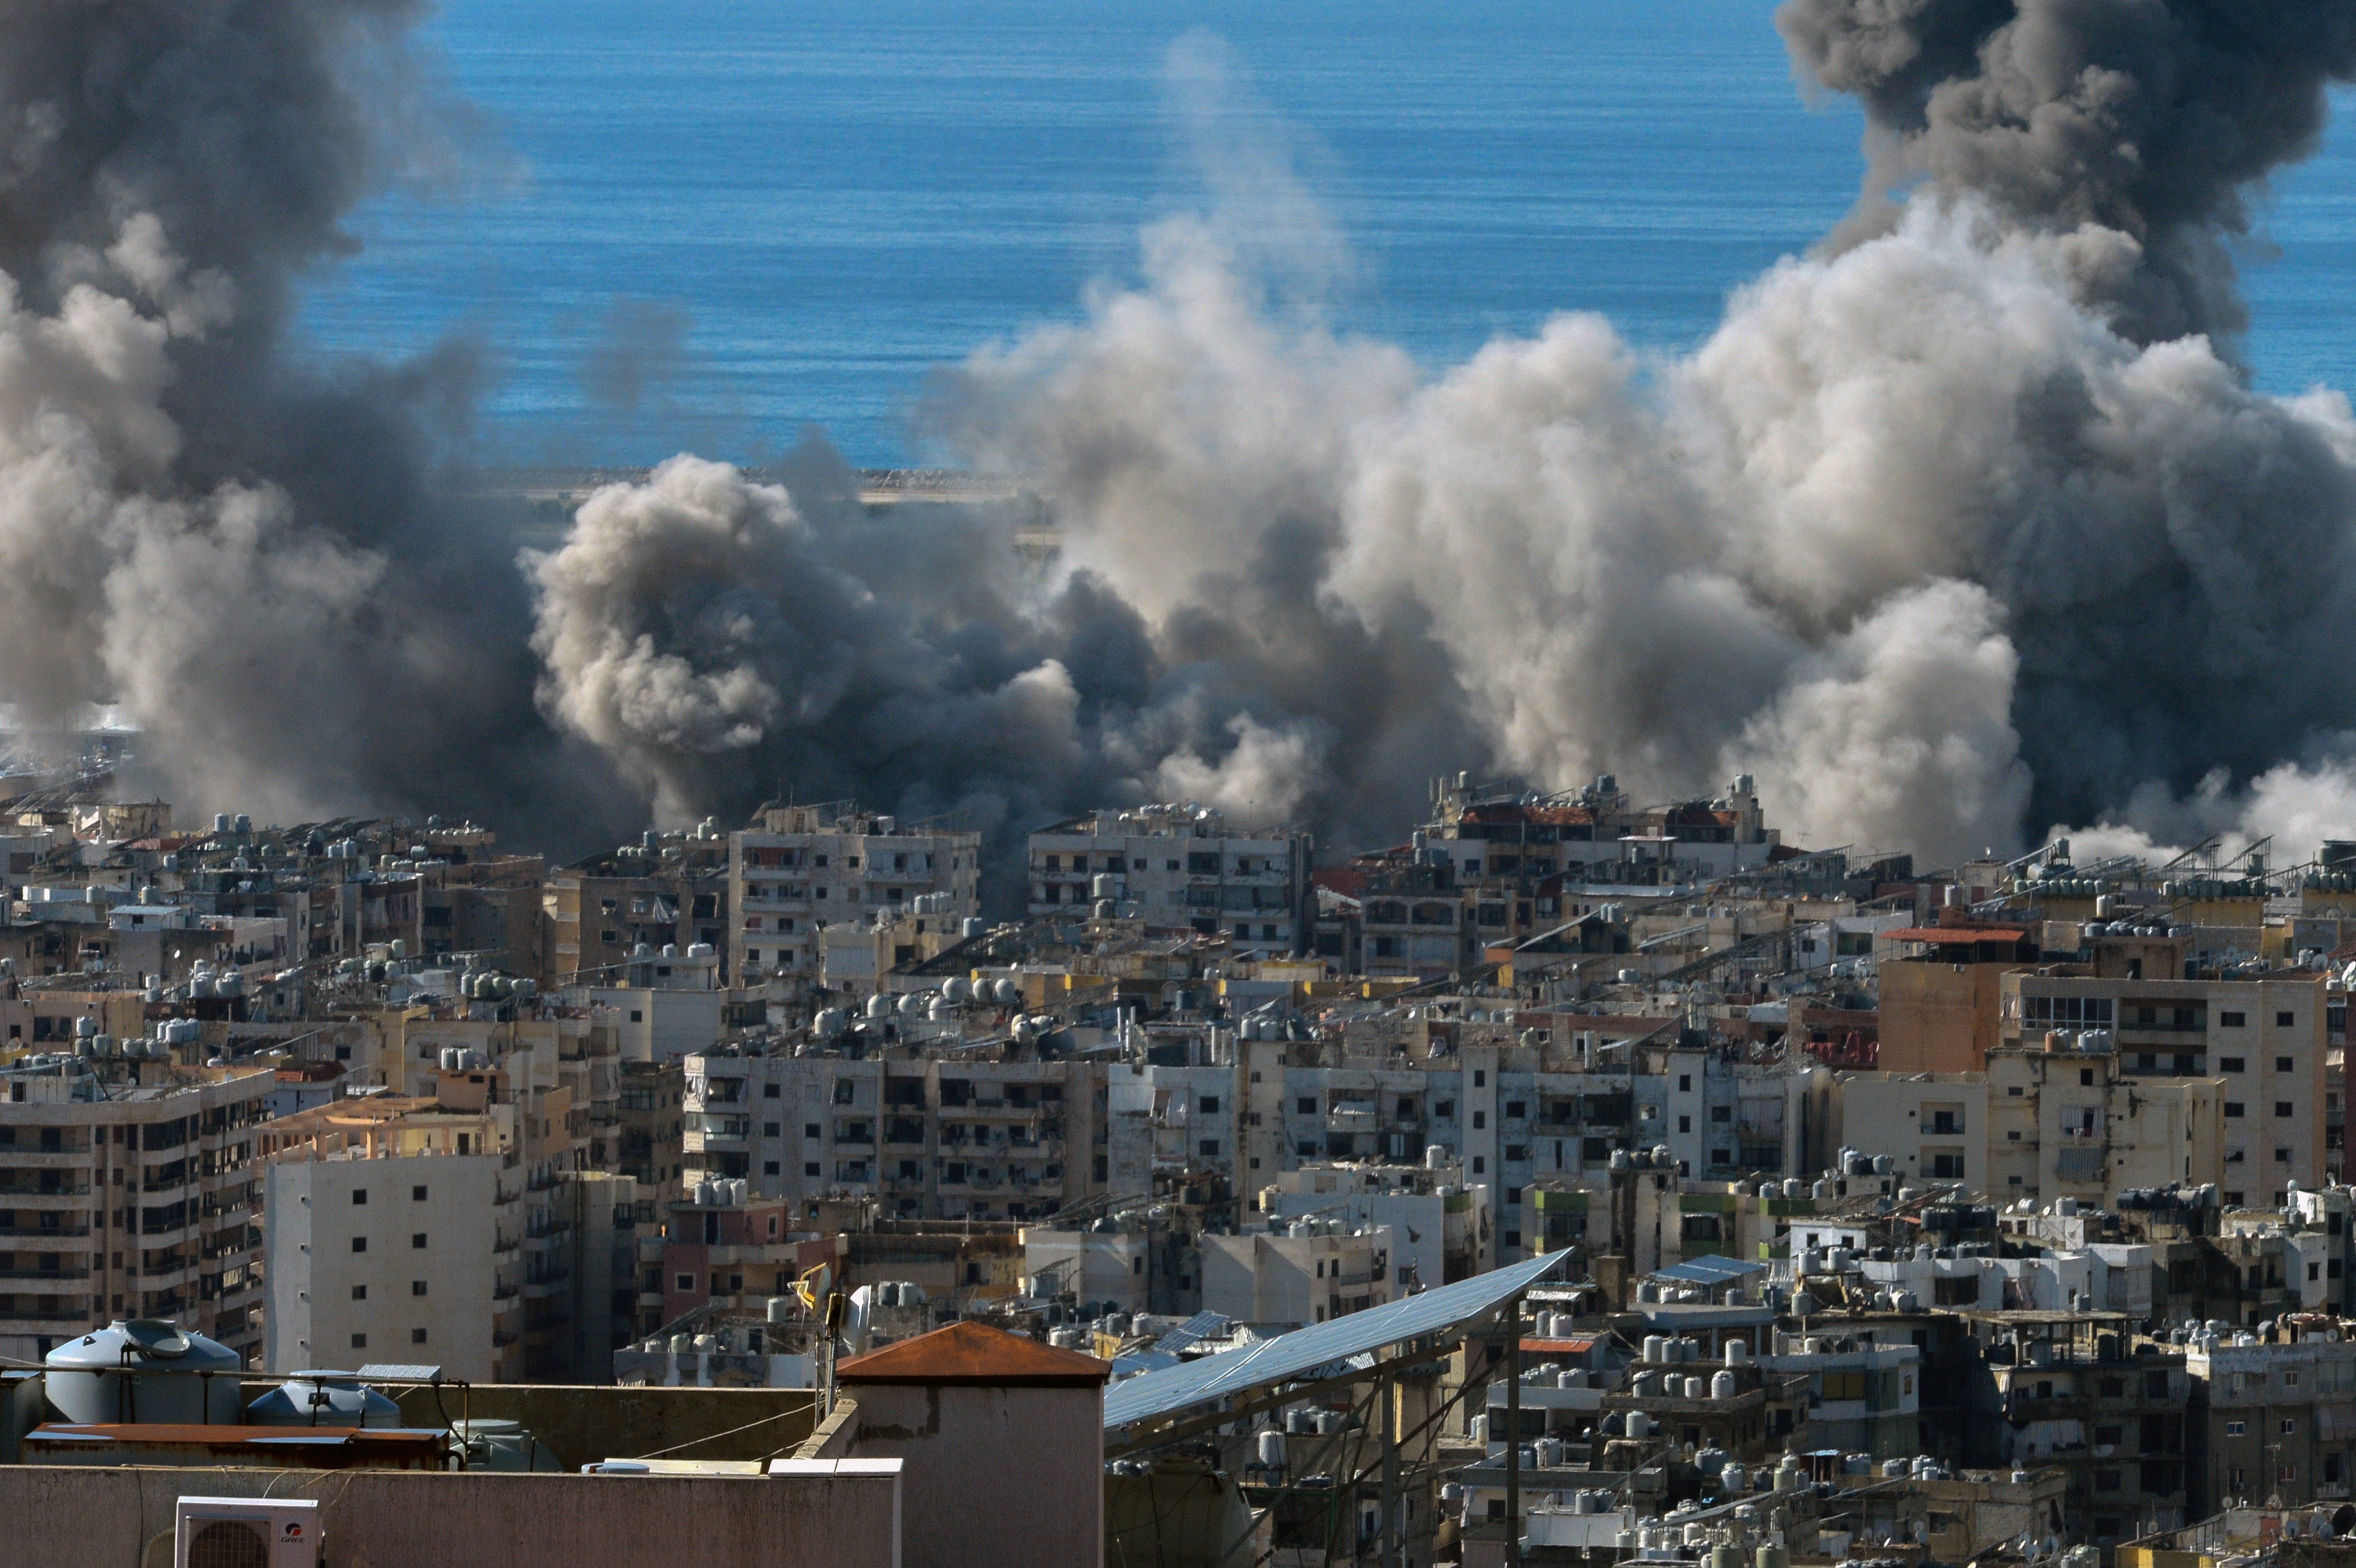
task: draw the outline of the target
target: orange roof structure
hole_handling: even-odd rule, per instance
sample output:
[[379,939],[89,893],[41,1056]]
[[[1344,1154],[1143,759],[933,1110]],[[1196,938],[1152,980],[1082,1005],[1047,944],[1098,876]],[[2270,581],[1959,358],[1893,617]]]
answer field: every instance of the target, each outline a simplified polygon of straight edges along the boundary
[[1110,1375],[1111,1364],[1088,1355],[1043,1345],[1035,1340],[966,1320],[841,1363],[835,1374],[839,1383],[906,1383],[1005,1386],[1087,1386],[1103,1383]]
[[2019,943],[2029,935],[2024,928],[1963,926],[1895,929],[1882,933],[1888,940],[1941,945],[1970,945],[1987,943]]

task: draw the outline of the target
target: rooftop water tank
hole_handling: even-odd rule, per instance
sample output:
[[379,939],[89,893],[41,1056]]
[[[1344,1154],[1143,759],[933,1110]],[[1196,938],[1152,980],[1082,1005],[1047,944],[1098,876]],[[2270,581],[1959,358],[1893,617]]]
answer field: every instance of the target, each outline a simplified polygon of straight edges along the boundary
[[499,1472],[560,1471],[563,1468],[553,1453],[519,1422],[511,1420],[477,1419],[454,1421],[451,1424],[453,1445],[462,1456],[465,1469]]
[[47,1397],[69,1423],[80,1424],[237,1424],[242,1403],[239,1380],[241,1359],[225,1346],[164,1319],[117,1320],[107,1328],[56,1348],[45,1359]]
[[405,1423],[395,1402],[359,1382],[356,1377],[336,1372],[313,1372],[297,1375],[256,1399],[246,1409],[247,1424],[272,1426],[399,1427]]

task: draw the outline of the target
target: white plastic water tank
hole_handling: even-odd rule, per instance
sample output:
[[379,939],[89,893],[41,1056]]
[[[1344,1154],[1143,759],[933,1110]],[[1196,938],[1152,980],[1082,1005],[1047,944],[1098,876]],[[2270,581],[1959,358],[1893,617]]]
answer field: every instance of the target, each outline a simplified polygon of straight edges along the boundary
[[80,1424],[237,1424],[241,1412],[241,1358],[222,1344],[162,1319],[116,1320],[107,1328],[59,1346],[45,1358],[44,1392],[69,1423]]

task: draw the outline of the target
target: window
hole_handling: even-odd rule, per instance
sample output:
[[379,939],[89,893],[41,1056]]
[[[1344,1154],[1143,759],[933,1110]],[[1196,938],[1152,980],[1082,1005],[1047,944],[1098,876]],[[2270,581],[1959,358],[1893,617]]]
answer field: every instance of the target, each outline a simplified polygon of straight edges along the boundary
[[1476,1175],[1485,1174],[1485,1157],[1476,1155],[1472,1161],[1472,1173]]
[[2242,1421],[2228,1421],[2225,1425],[2225,1435],[2230,1437],[2239,1437],[2246,1435],[2246,1423]]
[[1689,1074],[1680,1074],[1678,1082],[1678,1092],[1683,1093],[1689,1093],[1691,1089],[1691,1078]]
[[2296,1071],[2294,1058],[2287,1056],[2278,1056],[2276,1060],[2276,1072],[2286,1073]]
[[805,1124],[804,1136],[806,1140],[817,1140],[822,1136],[822,1130],[819,1124]]
[[1215,1139],[1200,1140],[1199,1152],[1205,1157],[1217,1157],[1220,1151],[1220,1142]]
[[1726,1123],[1731,1120],[1731,1107],[1723,1105],[1711,1107],[1710,1119],[1715,1123]]
[[2281,1435],[2287,1436],[2296,1435],[2297,1424],[2295,1418],[2283,1418],[2280,1424]]
[[1296,1104],[1297,1113],[1303,1115],[1313,1115],[1317,1113],[1318,1104],[1315,1095],[1299,1096]]
[[1433,1115],[1439,1119],[1453,1119],[1455,1113],[1455,1107],[1452,1100],[1439,1100],[1433,1104]]
[[1691,1132],[1691,1118],[1689,1115],[1680,1115],[1677,1119],[1677,1131],[1682,1134]]
[[428,1295],[428,1282],[422,1280],[412,1280],[412,1293],[413,1297],[423,1297]]
[[2092,1068],[2080,1069],[2079,1078],[2082,1086],[2093,1086],[2094,1083],[2094,1072]]
[[781,1097],[781,1086],[775,1082],[764,1084],[764,1098],[776,1099]]
[[2286,1101],[2276,1101],[2274,1104],[2274,1115],[2279,1118],[2286,1118],[2295,1115],[2294,1103]]
[[1209,1095],[1199,1097],[1199,1111],[1205,1115],[1216,1115],[1220,1107],[1220,1097]]
[[367,1337],[365,1333],[355,1333],[350,1336],[351,1349],[367,1349]]
[[2244,1104],[2239,1102],[2225,1102],[2222,1113],[2228,1119],[2242,1118],[2246,1115]]
[[422,1202],[428,1200],[428,1188],[423,1184],[412,1187],[412,1201]]
[[676,1277],[677,1289],[681,1292],[692,1292],[696,1285],[696,1276],[689,1273],[680,1273]]
[[368,1286],[364,1284],[353,1285],[351,1291],[351,1298],[355,1301],[365,1301],[367,1297]]
[[368,1239],[364,1236],[357,1236],[352,1239],[351,1245],[351,1251],[355,1253],[365,1253],[368,1249]]
[[2153,1371],[2146,1372],[2145,1382],[2146,1397],[2162,1399],[2169,1397],[2169,1374],[2164,1371]]
[[352,1193],[352,1200],[355,1206],[365,1206],[368,1201],[368,1190],[364,1189],[355,1189]]
[[1526,1117],[1526,1107],[1524,1102],[1508,1102],[1505,1108],[1505,1114],[1508,1119],[1521,1119]]
[[2296,1027],[2296,1015],[2294,1011],[2286,1010],[2280,1010],[2276,1013],[2275,1022],[2277,1028],[2287,1029]]
[[852,1081],[846,1079],[837,1081],[833,1086],[832,1101],[837,1104],[851,1104],[854,1102],[855,1085]]
[[2218,1060],[2218,1069],[2220,1072],[2240,1073],[2245,1071],[2245,1059],[2239,1056],[2221,1056]]
[[2221,1011],[2218,1016],[2219,1027],[2229,1028],[2241,1028],[2245,1026],[2245,1014],[2240,1011]]
[[2275,1158],[2276,1163],[2286,1165],[2290,1164],[2290,1151],[2288,1147],[2279,1147],[2275,1149]]

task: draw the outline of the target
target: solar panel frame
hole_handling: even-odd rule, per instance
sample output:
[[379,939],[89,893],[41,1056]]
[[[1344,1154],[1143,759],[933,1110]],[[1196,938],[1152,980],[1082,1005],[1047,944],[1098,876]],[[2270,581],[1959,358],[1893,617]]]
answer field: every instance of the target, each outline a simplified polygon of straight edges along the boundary
[[1567,1249],[1270,1339],[1255,1345],[1193,1360],[1182,1366],[1130,1378],[1106,1390],[1104,1422],[1111,1432],[1280,1381],[1394,1344],[1440,1333],[1482,1317],[1543,1278],[1570,1256]]
[[1719,1285],[1766,1270],[1770,1265],[1764,1262],[1741,1260],[1714,1255],[1693,1258],[1655,1272],[1650,1278],[1678,1283]]
[[1232,1320],[1221,1314],[1205,1310],[1199,1312],[1170,1330],[1152,1344],[1151,1349],[1175,1353],[1181,1351],[1204,1339],[1226,1333]]

